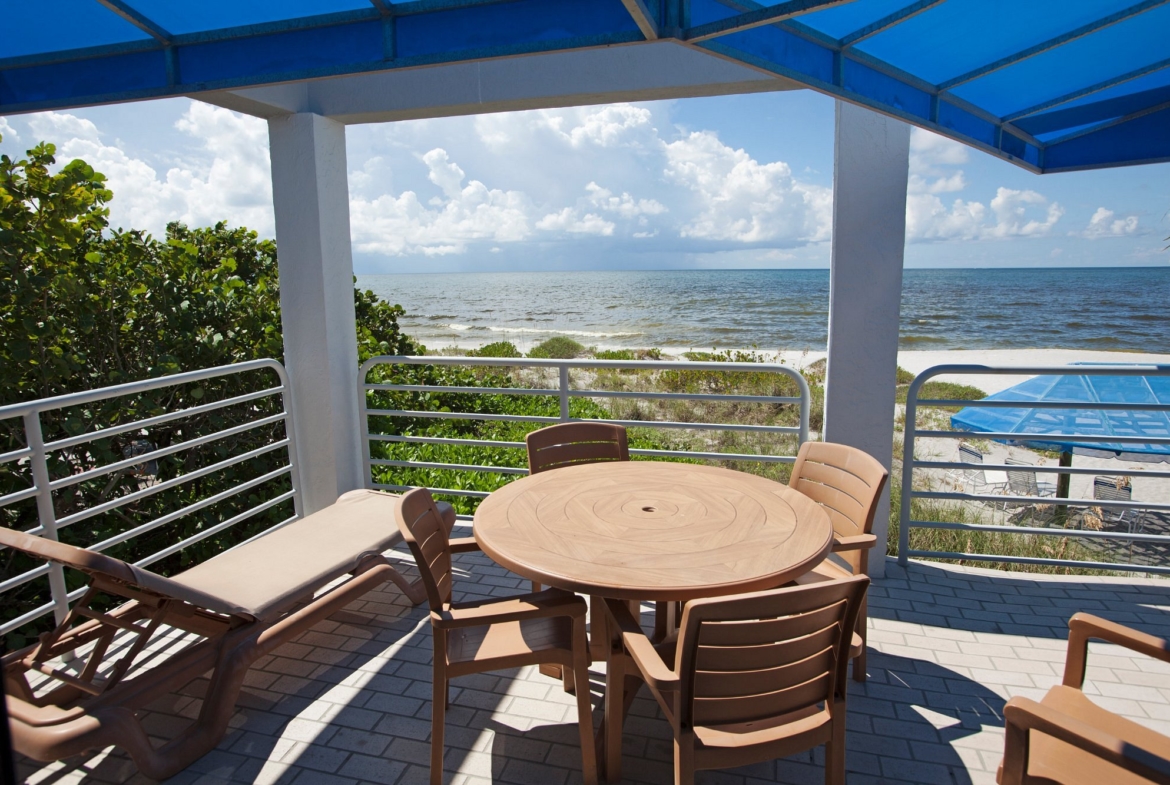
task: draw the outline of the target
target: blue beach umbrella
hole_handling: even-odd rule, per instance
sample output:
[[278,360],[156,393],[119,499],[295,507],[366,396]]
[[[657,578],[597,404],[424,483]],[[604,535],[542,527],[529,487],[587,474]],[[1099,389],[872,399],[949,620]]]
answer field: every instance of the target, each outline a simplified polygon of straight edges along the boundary
[[[1143,437],[1170,437],[1170,415],[1165,411],[1133,410],[1103,410],[1091,408],[1093,403],[1170,404],[1170,377],[1148,376],[1042,375],[989,396],[983,400],[1020,401],[1020,408],[967,407],[951,417],[951,425],[957,430],[1018,434],[1019,438],[998,440],[1004,443],[1060,451],[1071,459],[1071,453],[1152,462],[1170,462],[1170,444],[1153,444],[1142,442]],[[1063,402],[1085,405],[1077,408],[1035,408],[1026,406],[1030,402]],[[1078,442],[1075,436],[1115,436],[1116,442]]]

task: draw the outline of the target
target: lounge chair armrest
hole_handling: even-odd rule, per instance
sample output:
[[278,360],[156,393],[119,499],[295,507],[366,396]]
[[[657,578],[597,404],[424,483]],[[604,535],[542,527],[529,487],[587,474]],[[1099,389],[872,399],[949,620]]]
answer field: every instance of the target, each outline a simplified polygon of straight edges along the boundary
[[513,597],[457,604],[444,611],[432,611],[431,618],[434,625],[446,629],[542,618],[548,618],[560,616],[583,616],[586,612],[586,603],[575,595],[555,589]]
[[606,599],[604,603],[609,619],[621,633],[623,645],[638,666],[646,683],[653,689],[657,691],[678,689],[679,681],[677,674],[667,666],[624,602]]
[[873,548],[876,544],[877,540],[876,536],[872,534],[862,534],[853,536],[843,537],[834,536],[833,540],[832,551],[836,552],[839,551],[860,550]]
[[479,545],[473,536],[464,538],[454,538],[449,541],[449,545],[451,553],[456,553],[477,552],[481,550]]
[[1034,730],[1058,739],[1154,782],[1170,785],[1170,761],[1152,752],[1110,734],[1098,728],[1030,699],[1015,696],[1005,705],[1004,714],[1007,731],[1002,784],[1009,785],[1022,782],[1028,766],[1029,748],[1026,733]]
[[1090,614],[1076,612],[1069,621],[1070,631],[1063,684],[1079,689],[1083,685],[1087,663],[1087,643],[1092,638],[1100,639],[1166,662],[1170,662],[1170,641],[1160,638]]

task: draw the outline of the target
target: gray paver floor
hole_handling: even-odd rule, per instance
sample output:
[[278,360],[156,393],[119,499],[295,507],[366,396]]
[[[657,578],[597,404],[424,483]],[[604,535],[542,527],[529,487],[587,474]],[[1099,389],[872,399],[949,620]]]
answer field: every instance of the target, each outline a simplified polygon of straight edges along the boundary
[[[1011,695],[1041,696],[1062,674],[1069,615],[1084,610],[1170,638],[1170,581],[1144,579],[1061,578],[914,563],[905,571],[892,562],[871,588],[869,680],[863,685],[851,682],[847,738],[849,782],[993,783],[1003,744],[1002,706]],[[428,772],[431,640],[426,610],[409,606],[389,584],[265,658],[253,669],[231,731],[218,748],[171,781],[177,783],[426,783]],[[573,699],[555,682],[529,668],[454,680],[447,726],[446,781],[461,785],[496,783],[563,785],[581,782]],[[1170,667],[1105,644],[1093,644],[1086,690],[1105,707],[1170,734]],[[625,730],[624,772],[626,783],[671,783],[671,733],[645,691],[634,705]],[[81,759],[48,764],[20,761],[21,775],[33,783],[146,781],[122,753],[108,749]],[[823,782],[821,749],[771,763],[701,774],[699,782],[732,785]],[[457,556],[457,600],[525,592],[527,583],[478,554]],[[154,704],[146,717],[153,733],[166,737],[197,713],[202,680]],[[603,670],[593,665],[595,721],[600,721]]]

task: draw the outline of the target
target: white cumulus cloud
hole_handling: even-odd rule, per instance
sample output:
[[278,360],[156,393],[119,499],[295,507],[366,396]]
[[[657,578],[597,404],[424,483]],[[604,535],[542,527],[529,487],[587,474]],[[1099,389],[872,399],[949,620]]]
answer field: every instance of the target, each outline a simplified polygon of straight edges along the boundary
[[482,181],[472,179],[464,186],[465,173],[442,148],[434,148],[421,156],[428,169],[428,179],[443,191],[443,197],[436,197],[424,205],[414,191],[407,190],[398,195],[384,194],[372,199],[351,197],[351,225],[355,248],[359,251],[394,256],[415,253],[431,256],[464,253],[472,241],[515,242],[528,238],[532,234],[531,221],[532,205],[527,196],[519,191],[488,188]]
[[546,215],[537,224],[537,228],[549,231],[560,231],[575,234],[606,236],[613,236],[615,224],[594,213],[587,213],[582,215],[574,208],[567,207],[557,212]]
[[813,242],[830,239],[832,189],[795,181],[788,165],[780,161],[761,164],[742,149],[734,149],[724,144],[713,131],[699,131],[665,144],[666,158],[665,174],[668,180],[688,189],[695,198],[695,211],[680,230],[681,237],[749,243],[769,241]]
[[112,227],[143,229],[160,236],[169,221],[181,221],[195,227],[226,220],[233,225],[244,225],[270,237],[274,233],[267,131],[265,122],[194,101],[175,125],[176,129],[192,139],[199,153],[189,161],[170,167],[162,174],[148,162],[128,154],[117,140],[107,140],[91,120],[64,113],[49,112],[31,116],[29,127],[38,138],[56,143],[60,163],[79,157],[104,174],[115,197],[110,205]]
[[5,117],[0,116],[0,137],[6,140],[12,141],[19,140],[19,136],[14,128],[10,125]]
[[1138,227],[1138,219],[1135,215],[1122,218],[1115,218],[1115,212],[1104,207],[1099,207],[1091,217],[1087,227],[1080,235],[1089,239],[1097,239],[1107,237],[1117,237],[1135,234]]
[[994,239],[1043,236],[1048,234],[1064,213],[1064,208],[1034,191],[1009,189],[1001,187],[988,205],[956,198],[949,208],[936,195],[929,193],[909,194],[907,200],[907,238],[913,241]]

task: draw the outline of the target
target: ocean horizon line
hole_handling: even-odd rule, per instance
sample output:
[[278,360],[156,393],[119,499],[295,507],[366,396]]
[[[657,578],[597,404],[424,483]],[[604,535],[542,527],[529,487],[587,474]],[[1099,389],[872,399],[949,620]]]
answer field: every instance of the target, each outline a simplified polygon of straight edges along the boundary
[[[829,272],[831,268],[827,266],[809,267],[756,267],[616,268],[532,269],[484,270],[403,271],[385,272],[355,272],[355,276],[364,277],[409,276],[450,276],[500,274],[531,274],[536,275],[586,273],[682,273],[807,272]],[[1164,263],[1116,265],[1104,264],[1069,265],[999,265],[945,266],[905,266],[903,272],[914,271],[944,272],[949,271],[1059,271],[1082,270],[1135,270],[1170,269],[1170,253]]]

